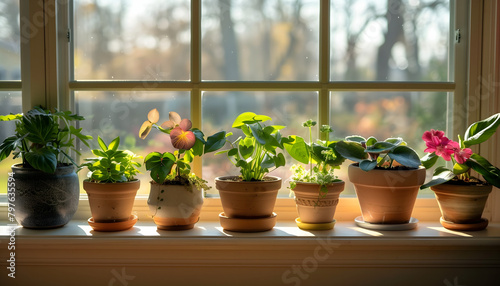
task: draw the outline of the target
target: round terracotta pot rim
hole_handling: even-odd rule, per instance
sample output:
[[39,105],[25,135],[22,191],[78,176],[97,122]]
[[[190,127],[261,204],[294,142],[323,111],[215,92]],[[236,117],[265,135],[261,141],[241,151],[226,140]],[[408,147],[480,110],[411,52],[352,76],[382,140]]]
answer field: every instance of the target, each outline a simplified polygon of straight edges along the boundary
[[105,185],[109,185],[114,184],[112,185],[123,184],[131,184],[140,182],[139,178],[131,181],[123,182],[93,182],[88,179],[86,179],[82,181],[84,182],[82,183],[87,184],[92,184]]
[[[377,172],[394,171],[400,171],[398,172],[405,171],[417,171],[423,169],[427,169],[423,166],[419,166],[418,168],[411,168],[407,167],[410,169],[393,169],[389,168],[385,169],[373,169],[366,172]],[[359,163],[352,163],[348,166],[351,166],[360,169],[359,165],[355,165]]]
[[229,178],[240,177],[238,176],[233,176],[229,175],[231,176],[223,176],[217,177],[216,176],[215,181],[220,181],[230,183],[247,183],[251,184],[262,183],[273,183],[283,180],[279,177],[275,176],[265,176],[265,178],[271,178],[274,180],[266,181],[235,181],[224,179],[225,178]]
[[[292,182],[295,182],[296,184],[313,185],[320,185],[319,183],[313,182],[294,181]],[[334,182],[332,182],[326,185],[327,186],[336,185],[344,183],[345,185],[345,181],[341,180],[340,181]]]
[[[38,172],[49,175],[55,175],[55,173],[47,173],[41,170],[36,169],[32,167],[23,167],[23,164],[21,163],[16,163],[11,166],[11,169],[16,169],[25,171],[30,170],[31,170],[34,172]],[[59,171],[65,171],[69,169],[73,172],[75,171],[75,166],[71,164],[67,164],[67,165],[56,166],[56,172]]]

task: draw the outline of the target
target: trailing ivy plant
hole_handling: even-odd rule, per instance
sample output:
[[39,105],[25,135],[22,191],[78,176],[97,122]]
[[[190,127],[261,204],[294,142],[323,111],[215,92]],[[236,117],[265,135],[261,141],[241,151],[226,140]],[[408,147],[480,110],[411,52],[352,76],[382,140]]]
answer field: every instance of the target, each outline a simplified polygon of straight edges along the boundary
[[[303,127],[308,128],[309,134],[309,142],[306,142],[302,137],[294,135],[290,136],[293,141],[284,144],[289,155],[299,162],[310,166],[308,171],[302,165],[298,164],[292,166],[292,179],[290,182],[290,187],[293,191],[297,182],[308,182],[320,184],[320,191],[319,198],[324,197],[328,192],[327,185],[336,182],[340,181],[334,173],[334,169],[340,169],[340,165],[346,160],[334,149],[338,141],[318,140],[313,143],[312,134],[312,127],[316,126],[317,122],[310,119],[302,123]],[[320,132],[327,137],[333,131],[329,125],[324,125],[320,127]]]
[[[219,152],[216,154],[226,153],[231,162],[240,169],[241,177],[243,181],[262,181],[269,172],[286,164],[284,154],[277,151],[284,148],[283,144],[290,141],[290,139],[282,137],[280,131],[286,126],[276,125],[264,125],[263,122],[272,121],[271,117],[264,115],[258,115],[252,112],[246,112],[239,115],[232,124],[233,128],[239,129],[243,132],[243,136],[238,137],[234,142],[228,141],[231,146],[231,149]],[[233,133],[228,133],[229,137]]]
[[346,137],[344,141],[337,142],[335,148],[343,157],[359,163],[359,167],[364,171],[369,171],[377,167],[380,168],[391,169],[400,168],[402,166],[409,168],[418,168],[421,164],[418,154],[411,148],[407,146],[406,142],[401,138],[389,138],[383,141],[379,141],[374,137],[370,137],[367,139],[361,136],[355,135]]
[[142,165],[134,160],[142,159],[142,156],[139,156],[128,150],[118,150],[120,142],[120,138],[118,137],[111,141],[111,142],[108,146],[101,137],[98,137],[98,142],[100,149],[95,149],[91,152],[99,158],[88,158],[84,160],[88,161],[80,166],[83,167],[87,167],[89,171],[88,178],[89,176],[89,181],[99,183],[114,183],[127,182],[135,180],[135,176],[140,172],[137,168]]
[[22,161],[23,167],[30,167],[48,173],[54,173],[57,167],[66,164],[72,164],[79,167],[70,155],[71,151],[81,155],[75,146],[75,140],[78,139],[89,148],[88,140],[93,138],[82,133],[82,128],[75,128],[71,123],[74,121],[81,121],[85,118],[69,111],[61,111],[55,108],[55,113],[37,106],[25,114],[13,114],[0,116],[0,121],[15,121],[16,127],[14,135],[6,138],[0,146],[0,162],[12,154],[14,159],[21,157]]

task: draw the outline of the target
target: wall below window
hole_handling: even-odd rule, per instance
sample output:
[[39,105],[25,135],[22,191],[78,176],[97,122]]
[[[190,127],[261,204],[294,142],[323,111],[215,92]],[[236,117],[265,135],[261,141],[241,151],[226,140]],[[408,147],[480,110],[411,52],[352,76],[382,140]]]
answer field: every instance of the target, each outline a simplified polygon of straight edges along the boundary
[[[15,234],[16,279],[7,277],[7,263],[3,258],[0,262],[0,285],[130,285],[269,285],[497,285],[499,281],[500,257],[500,224],[490,224],[486,230],[477,232],[455,232],[444,229],[437,223],[419,222],[417,229],[408,231],[373,231],[359,228],[352,222],[339,222],[332,231],[302,231],[291,223],[281,223],[270,232],[244,234],[223,231],[217,222],[198,223],[194,230],[176,232],[158,231],[152,223],[142,222],[131,230],[114,233],[101,233],[92,231],[85,221],[74,221],[60,229],[38,231],[19,228]],[[6,226],[0,226],[0,257],[8,257],[6,245],[10,235]]]

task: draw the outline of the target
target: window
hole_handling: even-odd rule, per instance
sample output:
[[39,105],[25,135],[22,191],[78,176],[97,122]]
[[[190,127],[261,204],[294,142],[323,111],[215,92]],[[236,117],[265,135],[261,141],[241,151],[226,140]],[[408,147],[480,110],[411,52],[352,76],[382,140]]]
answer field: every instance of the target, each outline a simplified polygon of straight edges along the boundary
[[[0,3],[0,92],[0,114],[18,113],[21,112],[21,85],[20,81],[21,77],[20,71],[21,67],[20,36],[19,13],[19,5],[18,1],[12,0],[1,0]],[[11,135],[15,128],[14,122],[2,122],[2,128],[0,128],[0,142]],[[3,174],[10,172],[10,167],[16,162],[10,158],[0,162],[0,172]],[[8,176],[2,175],[0,178],[0,194],[7,192],[6,184]]]
[[[453,47],[450,43],[452,13],[449,2],[419,1],[319,1],[235,1],[224,0],[149,2],[76,0],[73,7],[72,47],[70,88],[74,95],[76,110],[88,118],[81,125],[89,134],[102,136],[108,141],[117,136],[125,136],[126,147],[144,155],[153,150],[165,150],[165,136],[161,134],[145,141],[138,138],[137,132],[149,109],[157,107],[165,119],[169,111],[177,111],[184,117],[195,118],[207,135],[222,130],[231,130],[231,123],[240,112],[248,111],[270,115],[277,124],[287,125],[282,133],[306,135],[300,123],[310,118],[334,127],[333,137],[339,139],[351,134],[404,137],[410,145],[421,151],[423,146],[418,134],[431,127],[446,129],[449,115],[441,111],[448,108],[449,82],[452,78]],[[203,156],[201,166],[195,167],[212,186],[215,176],[239,173],[223,154]],[[287,181],[292,160],[286,166],[271,173],[285,179],[281,195],[288,196]],[[370,90],[360,90],[359,84],[376,83]],[[337,172],[342,179],[347,180],[346,168]],[[344,194],[354,194],[353,187],[349,185]],[[148,185],[143,183],[142,194],[148,194]],[[148,172],[143,172],[142,180],[148,182]],[[214,187],[207,195],[218,196]],[[421,91],[431,81],[434,87]],[[402,88],[401,82],[412,83]]]
[[[307,0],[242,1],[238,0],[112,1],[75,0],[58,2],[57,17],[52,17],[54,9],[46,3],[47,23],[44,27],[47,42],[41,44],[47,54],[45,63],[32,63],[59,76],[44,78],[44,90],[54,91],[41,100],[38,95],[23,94],[23,99],[32,105],[38,102],[54,107],[71,108],[88,119],[80,124],[89,134],[102,136],[107,142],[120,135],[126,147],[144,156],[151,150],[165,151],[167,147],[160,136],[143,141],[136,135],[149,109],[158,108],[164,119],[170,111],[177,111],[208,133],[230,129],[231,122],[239,112],[248,111],[271,115],[276,123],[286,125],[285,134],[306,134],[300,123],[309,117],[334,128],[333,138],[342,138],[349,134],[375,135],[381,139],[390,136],[402,136],[422,154],[423,146],[419,135],[428,128],[447,129],[449,134],[465,129],[467,120],[459,115],[466,112],[468,35],[468,6],[462,1],[399,0],[379,1]],[[205,157],[192,167],[213,185],[213,177],[237,172],[222,155]],[[21,109],[21,83],[14,78],[0,81],[0,94],[9,93],[16,108]],[[35,71],[23,69],[23,88],[34,84]],[[34,13],[42,9],[37,4],[21,2],[21,19],[23,15],[23,5],[32,5]],[[0,5],[19,7],[18,1],[1,0]],[[288,165],[273,173],[288,178]],[[11,36],[10,29],[1,29],[0,41]],[[0,62],[0,76],[7,77],[7,70]],[[6,26],[6,16],[0,15],[0,27]],[[457,43],[455,39],[457,29],[461,30],[461,42]],[[353,188],[348,185],[344,195],[354,195]],[[337,174],[346,181],[346,167]],[[149,174],[143,169],[143,182],[149,182]],[[285,180],[281,195],[288,198]],[[144,183],[141,193],[148,194],[148,184]],[[217,191],[212,189],[207,195],[216,197]],[[84,157],[90,154],[84,148]],[[51,36],[58,35],[55,42]]]

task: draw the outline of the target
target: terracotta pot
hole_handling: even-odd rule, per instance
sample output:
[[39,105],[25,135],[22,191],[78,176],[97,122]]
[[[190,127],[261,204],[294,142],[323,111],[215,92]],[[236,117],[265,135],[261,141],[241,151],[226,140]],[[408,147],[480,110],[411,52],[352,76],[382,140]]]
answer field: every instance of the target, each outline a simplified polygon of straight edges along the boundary
[[136,194],[140,186],[140,181],[138,180],[120,183],[97,183],[84,180],[83,185],[84,190],[87,192],[93,221],[97,223],[101,223],[120,222],[129,220],[131,215]]
[[481,217],[489,194],[492,190],[492,185],[462,185],[446,183],[430,187],[434,192],[440,208],[443,219],[446,221],[458,224],[472,224],[481,222]]
[[227,176],[223,177],[217,177],[215,180],[216,187],[219,192],[225,216],[232,218],[264,218],[272,216],[278,192],[281,187],[281,178],[271,176],[265,177],[271,180],[261,181],[254,181],[250,182],[233,180],[238,176]]
[[199,219],[199,217],[203,203],[203,191],[194,186],[172,185],[162,185],[152,182],[148,202],[149,208],[158,229],[165,230],[181,230],[192,229],[194,225]]
[[328,223],[332,222],[339,199],[340,193],[344,190],[345,182],[341,181],[330,184],[327,186],[328,192],[324,197],[319,198],[321,186],[317,183],[297,182],[295,187],[293,190],[298,214],[302,223]]
[[425,181],[426,172],[424,167],[412,170],[390,170],[376,169],[366,172],[360,169],[357,165],[351,164],[348,169],[349,180],[354,184],[364,221],[369,223],[382,224],[396,224],[409,223],[416,198],[420,187]]
[[12,175],[14,186],[9,185],[9,188],[14,188],[15,192],[15,218],[23,227],[30,228],[40,229],[61,227],[69,222],[77,210],[79,201],[79,181],[73,165],[63,166],[57,168],[54,174],[45,173],[33,168],[24,168],[21,163],[12,166]]

